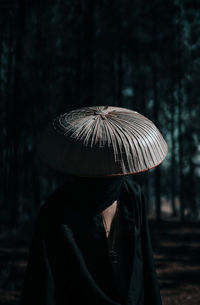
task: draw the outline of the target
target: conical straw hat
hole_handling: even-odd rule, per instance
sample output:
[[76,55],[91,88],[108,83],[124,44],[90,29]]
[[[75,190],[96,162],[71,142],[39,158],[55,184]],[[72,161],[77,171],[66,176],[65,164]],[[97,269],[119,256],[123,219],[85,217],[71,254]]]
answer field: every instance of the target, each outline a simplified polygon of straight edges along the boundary
[[93,106],[78,109],[71,111],[56,117],[43,133],[38,143],[37,150],[40,158],[54,168],[76,176],[89,177],[100,177],[131,174],[137,173],[148,170],[160,164],[164,159],[168,150],[168,146],[163,137],[153,122],[137,112],[125,108],[106,106]]

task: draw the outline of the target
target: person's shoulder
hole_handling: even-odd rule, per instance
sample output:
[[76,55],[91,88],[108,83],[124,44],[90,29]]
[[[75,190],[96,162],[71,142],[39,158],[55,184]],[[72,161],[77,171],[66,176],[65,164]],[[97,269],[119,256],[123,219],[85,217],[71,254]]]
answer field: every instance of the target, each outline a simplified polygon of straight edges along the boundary
[[134,177],[133,179],[132,175],[128,175],[130,176],[126,176],[124,179],[124,184],[126,188],[137,196],[141,196],[141,195],[143,191],[141,186],[138,182],[134,181]]
[[145,193],[144,186],[140,183],[134,180],[134,176],[133,178],[131,174],[130,176],[126,176],[126,177],[124,180],[124,186],[126,190],[126,191],[129,195],[133,204],[137,205],[138,209],[142,210],[146,210],[146,197]]
[[38,218],[45,219],[48,217],[53,210],[53,208],[56,213],[56,203],[59,207],[59,188],[58,188],[52,192],[43,202],[41,206],[39,211]]
[[38,213],[37,220],[40,223],[53,225],[55,222],[55,224],[59,222],[59,220],[63,214],[63,208],[67,206],[67,201],[70,200],[68,195],[67,194],[66,183],[59,186],[45,199],[45,200],[40,208]]

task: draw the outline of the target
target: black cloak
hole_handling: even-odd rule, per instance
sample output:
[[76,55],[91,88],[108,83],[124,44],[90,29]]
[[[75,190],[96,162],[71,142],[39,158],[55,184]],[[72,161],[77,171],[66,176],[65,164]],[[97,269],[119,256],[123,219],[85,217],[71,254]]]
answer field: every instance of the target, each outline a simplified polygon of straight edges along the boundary
[[[40,210],[32,240],[26,272],[20,301],[20,305],[112,305],[162,305],[153,256],[149,231],[144,194],[140,185],[134,182],[130,176],[107,178],[76,178],[58,188],[46,201]],[[127,260],[129,264],[129,269],[124,269],[128,277],[127,295],[124,301],[120,301],[117,294],[112,267],[109,259],[107,239],[101,213],[104,209],[113,203],[117,198],[119,202],[124,244],[128,245]]]

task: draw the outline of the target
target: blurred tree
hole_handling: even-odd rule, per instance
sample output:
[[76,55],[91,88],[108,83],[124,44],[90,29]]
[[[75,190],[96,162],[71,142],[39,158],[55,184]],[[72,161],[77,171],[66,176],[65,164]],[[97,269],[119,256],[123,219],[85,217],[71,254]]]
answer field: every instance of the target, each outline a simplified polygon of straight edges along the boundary
[[[20,0],[0,1],[0,23],[1,27],[0,40],[0,124],[2,131],[0,157],[2,162],[0,179],[2,183],[1,204],[7,208],[7,216],[3,220],[16,225],[22,214],[37,212],[43,200],[66,176],[49,169],[36,156],[35,145],[42,130],[56,115],[74,108],[91,105],[115,105],[130,108],[145,115],[155,123],[168,141],[169,153],[163,165],[145,175],[144,179],[149,196],[149,207],[155,206],[157,220],[163,218],[161,202],[164,196],[170,200],[174,216],[180,212],[180,219],[185,220],[186,213],[194,220],[200,208],[198,205],[200,176],[199,167],[199,142],[200,126],[199,121],[200,109],[198,100],[200,92],[199,80],[200,54],[200,27],[199,14],[200,4],[196,1],[181,0],[165,1],[156,0],[152,2],[145,0],[106,0],[98,1],[86,0],[66,1],[56,0],[44,1]],[[176,206],[176,196],[180,199],[181,211]],[[23,202],[29,202],[26,208]]]

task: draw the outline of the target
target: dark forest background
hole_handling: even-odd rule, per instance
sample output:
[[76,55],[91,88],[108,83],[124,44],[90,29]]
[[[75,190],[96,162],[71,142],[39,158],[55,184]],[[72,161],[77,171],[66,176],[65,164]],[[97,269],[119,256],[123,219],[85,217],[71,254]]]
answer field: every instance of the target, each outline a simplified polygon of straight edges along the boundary
[[[200,208],[200,101],[200,1],[178,0],[165,1],[157,0],[42,0],[0,0],[0,128],[1,132],[0,143],[0,158],[1,162],[0,173],[0,241],[6,244],[4,254],[0,254],[4,267],[0,281],[5,292],[4,304],[14,304],[16,295],[9,299],[11,292],[17,287],[18,275],[13,280],[13,258],[5,265],[4,255],[10,246],[30,241],[36,215],[43,201],[68,177],[49,168],[38,159],[35,149],[40,134],[51,120],[60,114],[79,107],[95,105],[112,105],[130,108],[146,116],[154,122],[163,135],[169,146],[169,152],[163,163],[151,171],[136,175],[134,178],[145,185],[149,206],[149,215],[155,220],[155,229],[167,222],[167,227],[176,223],[187,231],[199,224]],[[11,252],[20,251],[17,245]],[[7,296],[11,303],[7,303]]]

